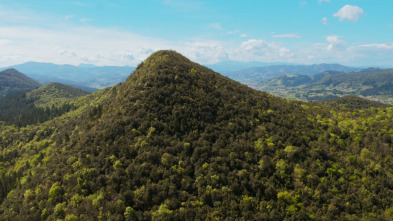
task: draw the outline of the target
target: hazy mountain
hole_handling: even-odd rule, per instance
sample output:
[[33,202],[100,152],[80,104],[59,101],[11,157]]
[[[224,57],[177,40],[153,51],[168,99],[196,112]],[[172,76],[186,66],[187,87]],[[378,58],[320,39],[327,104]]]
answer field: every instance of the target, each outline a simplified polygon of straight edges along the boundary
[[125,80],[127,77],[135,68],[126,66],[122,67],[114,66],[98,66],[83,64],[78,66],[68,65],[60,65],[48,63],[28,62],[27,63],[11,66],[21,71],[30,77],[43,84],[51,82],[58,82],[80,88],[84,90],[91,91],[114,85]]
[[313,76],[295,75],[284,75],[276,77],[260,83],[256,86],[258,89],[284,97],[289,98],[295,98],[303,100],[318,100],[337,97],[344,95],[361,95],[373,100],[393,104],[393,69],[387,69],[370,68],[348,73],[343,73],[328,71]]
[[40,86],[40,84],[23,74],[16,70],[11,68],[0,72],[0,98],[13,94],[22,92],[35,89],[36,88]]
[[229,77],[243,83],[248,84],[254,85],[259,82],[265,81],[271,78],[285,74],[294,75],[303,75],[310,76],[326,71],[346,72],[350,72],[358,70],[358,68],[348,67],[338,64],[314,64],[312,65],[275,65],[263,67],[255,67],[237,71],[232,72],[225,74]]
[[217,72],[224,74],[231,73],[235,71],[247,69],[255,67],[260,67],[276,65],[289,65],[288,63],[278,62],[262,62],[254,61],[246,62],[234,61],[228,60],[230,61],[223,61],[215,64],[205,65],[208,67]]
[[157,51],[145,60],[125,82],[77,99],[72,102],[77,108],[49,121],[24,128],[2,125],[0,161],[0,215],[5,220],[200,220],[310,220],[369,219],[388,220],[393,219],[393,181],[392,147],[393,109],[341,110],[277,98],[263,92],[252,89],[193,62],[173,51]]

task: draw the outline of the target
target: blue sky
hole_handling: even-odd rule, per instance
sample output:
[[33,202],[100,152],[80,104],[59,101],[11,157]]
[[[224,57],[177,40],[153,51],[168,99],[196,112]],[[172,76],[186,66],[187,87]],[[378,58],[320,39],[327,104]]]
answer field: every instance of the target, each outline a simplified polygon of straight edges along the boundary
[[212,0],[206,1],[198,0],[104,0],[69,1],[63,0],[0,0],[0,66],[6,66],[30,61],[49,62],[60,64],[72,64],[89,63],[97,65],[125,65],[134,66],[143,60],[154,51],[162,49],[173,49],[202,64],[211,64],[226,60],[299,63],[303,64],[324,63],[338,63],[354,66],[393,66],[393,5],[390,0],[242,0]]

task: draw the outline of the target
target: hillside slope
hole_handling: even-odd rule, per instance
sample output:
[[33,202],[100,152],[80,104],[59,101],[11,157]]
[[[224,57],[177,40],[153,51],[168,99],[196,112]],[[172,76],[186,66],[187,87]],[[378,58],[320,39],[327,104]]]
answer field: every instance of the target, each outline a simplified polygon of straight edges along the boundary
[[40,84],[15,69],[7,69],[5,70],[0,72],[0,98],[13,94],[14,94],[31,90],[38,88]]
[[2,127],[0,143],[4,149],[0,156],[2,164],[0,188],[0,214],[3,219],[38,220],[68,219],[81,220],[199,220],[214,219],[275,220],[292,219],[301,220],[324,219],[391,219],[393,214],[393,187],[392,142],[393,108],[340,112],[312,105],[284,100],[249,88],[195,63],[173,51],[158,51],[141,64],[125,82],[110,89],[80,98],[86,101],[86,105],[48,122],[19,130],[13,127]]
[[27,97],[33,99],[36,106],[48,106],[55,105],[55,106],[64,102],[64,101],[68,99],[72,99],[83,96],[84,96],[90,93],[89,92],[76,88],[66,85],[58,83],[49,83],[37,89],[27,93]]
[[367,100],[356,96],[351,95],[347,95],[342,97],[330,100],[325,100],[316,102],[317,104],[324,105],[337,108],[361,109],[367,109],[372,107],[377,108],[383,108],[390,107],[390,105],[387,105],[379,102]]
[[20,126],[24,126],[30,124],[40,123],[61,115],[71,110],[76,108],[76,106],[70,103],[77,98],[90,94],[87,92],[70,86],[57,83],[51,83],[30,91],[11,95],[4,98],[0,99],[0,121],[3,121],[8,124],[14,124]]

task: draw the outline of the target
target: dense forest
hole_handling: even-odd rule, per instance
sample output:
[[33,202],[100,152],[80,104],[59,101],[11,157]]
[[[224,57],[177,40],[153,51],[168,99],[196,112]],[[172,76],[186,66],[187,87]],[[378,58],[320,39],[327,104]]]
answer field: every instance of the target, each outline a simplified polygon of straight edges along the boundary
[[10,95],[14,94],[28,91],[36,89],[36,88],[40,87],[40,84],[23,74],[12,68],[8,69],[7,69],[0,72],[0,98]]
[[174,51],[158,51],[142,62],[124,83],[67,102],[75,107],[61,115],[45,122],[32,124],[25,127],[2,124],[0,128],[0,220],[11,220],[225,220],[393,220],[393,160],[392,151],[393,129],[393,107],[357,109],[314,104],[282,99],[240,84],[191,61]]
[[84,96],[90,93],[80,89],[58,83],[50,83],[34,90],[15,94],[0,99],[0,120],[9,125],[12,124],[19,127],[37,123],[41,123],[62,115],[78,107],[71,103],[75,98]]

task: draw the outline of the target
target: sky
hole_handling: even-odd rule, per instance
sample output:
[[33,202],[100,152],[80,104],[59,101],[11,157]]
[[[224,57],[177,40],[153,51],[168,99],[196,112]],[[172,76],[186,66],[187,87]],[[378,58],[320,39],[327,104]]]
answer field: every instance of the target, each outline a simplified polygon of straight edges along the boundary
[[302,64],[335,63],[352,66],[393,66],[393,4],[390,0],[241,0],[83,0],[0,0],[0,68],[30,61],[77,65],[84,64],[123,66],[135,66],[145,59],[154,51],[165,49],[176,50],[196,62],[207,65],[225,61],[239,61],[280,62]]

